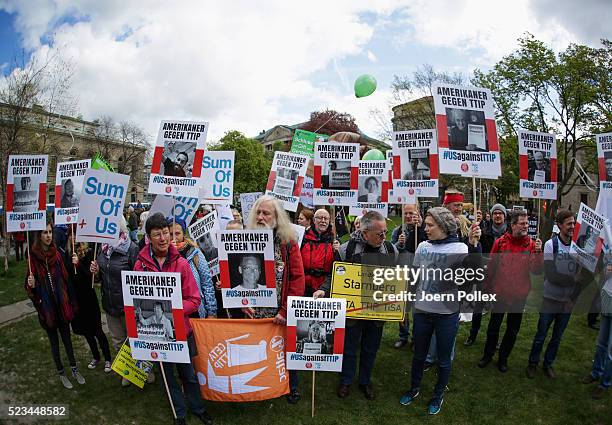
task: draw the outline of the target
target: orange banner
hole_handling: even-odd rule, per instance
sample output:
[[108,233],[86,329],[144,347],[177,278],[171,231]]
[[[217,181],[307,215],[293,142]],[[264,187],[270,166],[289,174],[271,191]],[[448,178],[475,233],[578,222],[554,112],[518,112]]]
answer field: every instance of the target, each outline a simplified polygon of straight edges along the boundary
[[271,323],[273,319],[246,320],[232,319],[190,319],[197,345],[198,355],[193,360],[203,398],[207,400],[233,402],[256,401],[276,398],[289,392],[289,372],[286,368],[285,359],[285,327]]

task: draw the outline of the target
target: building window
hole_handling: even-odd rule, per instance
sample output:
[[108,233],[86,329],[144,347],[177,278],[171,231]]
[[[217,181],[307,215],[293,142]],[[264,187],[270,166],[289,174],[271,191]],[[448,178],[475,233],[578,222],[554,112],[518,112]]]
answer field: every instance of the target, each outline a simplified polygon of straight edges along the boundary
[[131,195],[131,202],[136,202],[136,195],[137,194],[133,193]]
[[582,204],[588,205],[588,194],[584,193],[583,192],[580,196],[580,200]]

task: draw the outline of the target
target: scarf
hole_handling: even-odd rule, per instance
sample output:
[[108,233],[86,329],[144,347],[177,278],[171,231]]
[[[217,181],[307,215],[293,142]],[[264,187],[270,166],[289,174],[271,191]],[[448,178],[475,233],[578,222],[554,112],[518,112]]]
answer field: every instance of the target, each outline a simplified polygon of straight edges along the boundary
[[102,251],[106,257],[110,259],[112,253],[116,251],[120,253],[125,255],[128,251],[131,245],[131,241],[128,236],[124,232],[120,232],[119,237],[118,243],[114,246],[107,244],[102,244]]
[[494,223],[491,223],[491,231],[494,237],[497,238],[501,236],[506,233],[507,229],[507,224],[505,221],[503,224],[498,226]]
[[428,242],[435,245],[438,244],[445,244],[457,242],[461,242],[457,234],[452,234],[443,239],[437,240],[428,240]]

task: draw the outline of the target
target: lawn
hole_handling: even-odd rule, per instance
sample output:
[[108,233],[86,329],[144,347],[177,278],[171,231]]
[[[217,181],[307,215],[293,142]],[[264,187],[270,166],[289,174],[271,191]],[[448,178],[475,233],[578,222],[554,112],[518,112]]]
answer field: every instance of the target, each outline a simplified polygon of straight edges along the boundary
[[[310,419],[310,373],[301,373],[300,388],[304,398],[297,406],[288,405],[284,398],[263,402],[239,404],[206,403],[217,424],[394,424],[428,420],[434,423],[520,424],[525,423],[556,424],[609,424],[612,413],[610,395],[598,402],[590,398],[591,387],[578,382],[590,369],[596,332],[586,327],[585,316],[574,316],[567,330],[555,366],[559,378],[552,382],[540,373],[534,381],[525,378],[526,361],[538,316],[529,313],[525,318],[517,344],[510,359],[508,374],[501,374],[492,364],[483,371],[476,366],[484,345],[484,328],[475,345],[466,349],[462,344],[468,332],[468,324],[461,325],[450,385],[442,411],[438,416],[427,418],[426,403],[432,391],[435,375],[434,370],[426,371],[421,396],[411,407],[399,406],[398,399],[408,385],[411,354],[407,349],[397,350],[391,348],[396,336],[397,324],[387,323],[374,374],[374,383],[378,396],[375,401],[366,401],[354,385],[349,399],[341,400],[334,394],[338,378],[335,373],[318,373],[317,378],[317,410],[315,419]],[[157,383],[140,390],[134,387],[122,388],[117,375],[104,373],[99,369],[92,371],[84,367],[91,357],[83,337],[74,337],[78,362],[88,384],[65,391],[57,378],[48,348],[48,341],[34,316],[2,329],[0,333],[0,404],[36,403],[41,404],[61,403],[69,406],[70,416],[66,424],[141,424],[172,423],[168,402]],[[197,423],[194,417],[189,423]]]
[[2,265],[2,271],[0,271],[0,306],[8,305],[28,298],[23,285],[27,267],[27,261],[14,262],[12,259],[9,263],[9,270],[5,272]]

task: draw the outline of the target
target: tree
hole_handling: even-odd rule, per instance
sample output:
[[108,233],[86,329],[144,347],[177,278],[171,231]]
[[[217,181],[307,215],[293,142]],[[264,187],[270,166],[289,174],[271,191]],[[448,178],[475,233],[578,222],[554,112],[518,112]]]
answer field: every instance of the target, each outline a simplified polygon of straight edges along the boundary
[[[59,51],[55,51],[44,56],[33,55],[30,59],[24,52],[13,60],[11,72],[0,81],[0,195],[6,212],[6,188],[7,164],[9,155],[21,153],[50,153],[56,149],[56,141],[57,128],[64,114],[74,113],[76,106],[75,98],[71,96],[70,91],[73,69],[73,63],[62,59]],[[10,246],[10,238],[6,236],[4,247],[4,269],[8,270],[8,257]]]
[[210,150],[217,151],[235,151],[234,178],[234,194],[262,191],[265,189],[271,166],[271,159],[266,157],[263,146],[255,140],[248,138],[238,131],[233,130],[227,132],[217,143],[209,147]]
[[[521,128],[544,132],[552,132],[558,135],[558,197],[547,210],[547,226],[551,226],[551,220],[562,200],[578,182],[586,178],[577,166],[578,154],[582,158],[595,158],[594,132],[609,131],[611,123],[611,101],[610,76],[612,72],[612,51],[610,41],[602,40],[603,47],[599,49],[573,44],[557,54],[529,33],[518,40],[518,49],[498,62],[490,72],[474,71],[473,84],[489,88],[493,95],[496,106],[500,135],[505,143],[516,144],[516,129]],[[502,151],[503,170],[518,170],[517,155],[505,156]],[[588,171],[594,172],[595,161],[585,160],[583,164]]]
[[342,113],[328,109],[324,111],[316,111],[311,113],[309,121],[308,121],[299,127],[303,130],[314,132],[321,134],[332,135],[338,132],[350,132],[359,133],[359,129],[353,116],[347,113]]

